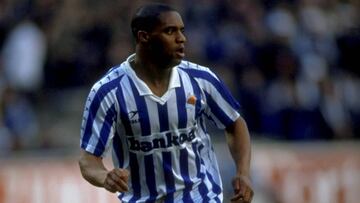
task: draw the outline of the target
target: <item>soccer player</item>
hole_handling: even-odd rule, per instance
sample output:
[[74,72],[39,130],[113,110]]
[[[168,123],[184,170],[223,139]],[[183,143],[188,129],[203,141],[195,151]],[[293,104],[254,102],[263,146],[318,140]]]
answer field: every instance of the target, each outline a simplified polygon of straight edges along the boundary
[[[111,192],[118,192],[119,199],[123,202],[223,202],[222,186],[218,166],[208,132],[205,125],[205,119],[210,119],[220,128],[225,129],[228,145],[236,166],[233,182],[234,196],[230,199],[235,202],[251,202],[253,194],[249,175],[250,155],[250,136],[245,122],[237,111],[239,105],[216,75],[208,68],[184,60],[184,45],[186,40],[182,18],[177,11],[167,5],[159,4],[151,4],[140,7],[132,19],[131,28],[136,41],[136,51],[124,62],[108,71],[106,75],[93,85],[86,102],[81,131],[81,155],[79,163],[83,177],[93,185],[102,187]],[[102,159],[111,147],[114,167],[111,171],[105,168]]]

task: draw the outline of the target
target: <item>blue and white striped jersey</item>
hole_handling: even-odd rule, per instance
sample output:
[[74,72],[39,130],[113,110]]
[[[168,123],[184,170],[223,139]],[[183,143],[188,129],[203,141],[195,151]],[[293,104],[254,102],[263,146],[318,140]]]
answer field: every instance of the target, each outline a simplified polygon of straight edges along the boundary
[[184,60],[177,66],[172,69],[169,87],[166,93],[161,97],[154,95],[144,82],[138,78],[130,66],[130,61],[135,59],[133,54],[119,66],[112,69],[91,88],[85,107],[81,131],[81,147],[96,156],[103,156],[111,149],[113,160],[115,167],[125,168],[130,171],[129,186],[129,192],[119,194],[119,198],[124,202],[221,202],[223,198],[222,193],[222,186],[217,163],[211,142],[205,126],[205,119],[210,119],[220,128],[224,128],[235,121],[240,116],[237,110],[239,105],[219,79],[207,68]]

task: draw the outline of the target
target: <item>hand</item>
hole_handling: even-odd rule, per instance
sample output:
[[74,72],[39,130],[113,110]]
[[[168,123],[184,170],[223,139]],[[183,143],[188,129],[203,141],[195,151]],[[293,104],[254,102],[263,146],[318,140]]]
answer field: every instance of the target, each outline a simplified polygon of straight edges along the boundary
[[104,183],[104,188],[109,191],[113,193],[117,192],[124,192],[128,191],[128,186],[127,184],[129,176],[129,172],[126,169],[116,168],[111,171],[107,173]]
[[245,176],[238,176],[233,179],[232,183],[234,191],[234,195],[231,199],[231,202],[242,203],[251,203],[252,199],[254,194],[249,177]]

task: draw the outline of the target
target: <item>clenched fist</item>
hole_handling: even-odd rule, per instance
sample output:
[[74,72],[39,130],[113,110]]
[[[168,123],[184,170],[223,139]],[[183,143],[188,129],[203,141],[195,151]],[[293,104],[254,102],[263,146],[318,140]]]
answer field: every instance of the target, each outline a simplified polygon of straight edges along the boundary
[[117,192],[125,192],[129,190],[128,186],[127,181],[128,183],[129,174],[128,170],[119,168],[116,168],[108,172],[104,182],[104,188],[109,191],[113,193]]

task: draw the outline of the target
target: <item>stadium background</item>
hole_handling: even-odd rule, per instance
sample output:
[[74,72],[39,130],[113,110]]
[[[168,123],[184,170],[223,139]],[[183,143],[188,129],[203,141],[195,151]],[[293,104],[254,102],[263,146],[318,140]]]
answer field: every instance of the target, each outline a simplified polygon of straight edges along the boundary
[[[186,28],[187,44],[187,59],[210,67],[221,77],[241,103],[241,112],[248,123],[253,142],[252,176],[256,195],[254,203],[357,203],[360,198],[360,77],[360,2],[355,0],[199,0],[162,1],[173,4],[182,13]],[[0,5],[0,203],[25,202],[116,202],[116,198],[100,189],[92,187],[82,179],[76,162],[79,150],[79,129],[84,102],[91,84],[112,66],[121,63],[133,50],[133,41],[130,34],[129,20],[135,8],[146,1],[134,0],[62,0],[1,0]],[[231,193],[230,179],[234,169],[224,138],[216,129],[211,129],[223,176],[226,200]]]

